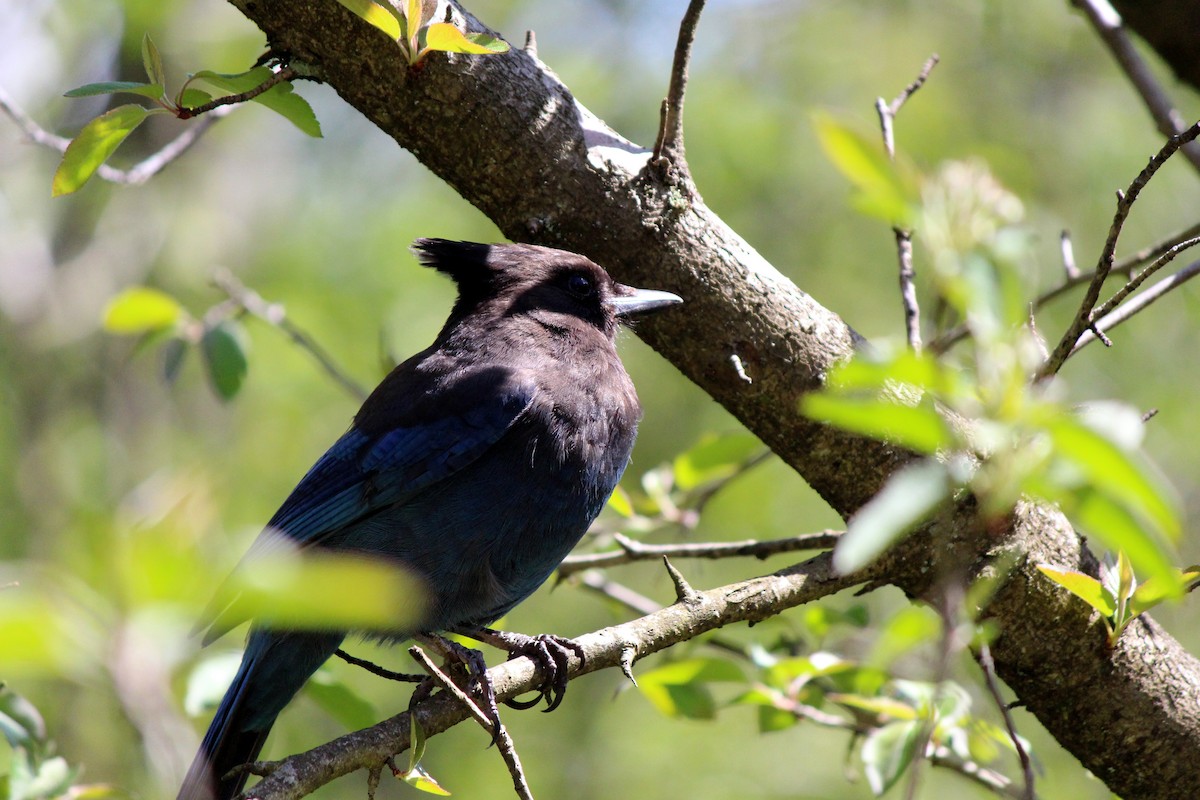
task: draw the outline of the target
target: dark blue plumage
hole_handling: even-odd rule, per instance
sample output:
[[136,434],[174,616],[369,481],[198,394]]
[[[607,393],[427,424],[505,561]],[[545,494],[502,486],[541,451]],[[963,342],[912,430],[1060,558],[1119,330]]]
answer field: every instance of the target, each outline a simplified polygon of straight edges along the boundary
[[[680,302],[674,295],[622,287],[586,257],[527,245],[486,245],[425,239],[413,247],[422,262],[452,276],[460,295],[434,344],[398,366],[363,404],[351,427],[311,469],[268,523],[268,530],[300,545],[339,549],[394,560],[422,579],[428,592],[419,625],[393,632],[398,640],[418,632],[481,627],[500,617],[540,586],[583,535],[615,487],[628,461],[641,409],[614,347],[618,316]],[[235,797],[246,777],[220,780],[229,770],[256,757],[276,716],[315,670],[338,648],[345,634],[284,631],[253,626],[239,672],[221,704],[179,794],[180,800]],[[205,642],[240,620],[220,619]],[[263,535],[252,550],[271,547],[272,536]]]

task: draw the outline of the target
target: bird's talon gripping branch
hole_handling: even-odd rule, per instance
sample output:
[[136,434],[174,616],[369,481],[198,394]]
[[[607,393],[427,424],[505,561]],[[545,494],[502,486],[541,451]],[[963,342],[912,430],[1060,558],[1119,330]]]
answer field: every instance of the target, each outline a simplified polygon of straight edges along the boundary
[[541,634],[534,636],[485,628],[459,630],[461,634],[504,650],[508,653],[508,660],[525,656],[531,659],[545,678],[537,697],[530,701],[510,699],[504,702],[509,707],[520,710],[531,708],[544,699],[547,703],[546,712],[556,709],[562,702],[569,678],[569,656],[573,654],[583,663],[586,657],[582,646],[570,639],[551,634]]

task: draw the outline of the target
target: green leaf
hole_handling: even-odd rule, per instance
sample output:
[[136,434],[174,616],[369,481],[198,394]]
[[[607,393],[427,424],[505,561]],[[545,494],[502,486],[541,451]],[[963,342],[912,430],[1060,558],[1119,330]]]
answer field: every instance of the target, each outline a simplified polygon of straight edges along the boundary
[[166,329],[176,325],[184,315],[182,307],[173,297],[159,290],[142,286],[125,289],[109,301],[103,315],[103,326],[106,331],[116,334],[139,334]]
[[932,356],[926,353],[915,353],[906,350],[881,358],[861,354],[837,366],[830,374],[827,382],[829,387],[842,390],[853,389],[881,389],[897,384],[908,385],[920,390],[945,393],[951,373]]
[[925,607],[913,605],[902,609],[887,621],[877,637],[868,662],[873,665],[883,667],[890,665],[895,659],[919,646],[937,641],[942,631],[941,622],[937,615]]
[[926,459],[905,467],[893,475],[881,491],[856,513],[849,523],[847,532],[839,540],[834,550],[833,562],[836,569],[843,573],[853,572],[866,566],[903,535],[925,519],[940,505],[951,496],[950,482],[944,465],[934,459]]
[[758,725],[760,734],[787,729],[797,724],[799,720],[795,715],[785,710],[769,705],[758,705]]
[[384,633],[406,630],[420,618],[426,594],[417,579],[393,563],[346,553],[318,552],[314,549],[299,551],[276,539],[256,545],[256,552],[246,557],[221,588],[207,615],[212,621],[208,641],[250,618],[267,625],[308,630],[332,630],[355,629]]
[[1156,577],[1150,578],[1140,584],[1133,593],[1129,607],[1130,614],[1135,617],[1154,607],[1167,599],[1178,596],[1177,587],[1181,585],[1187,585],[1200,578],[1200,570],[1194,567],[1187,570],[1179,571],[1177,580],[1164,582],[1161,578]]
[[142,55],[144,68],[149,79],[152,84],[157,84],[165,89],[165,73],[159,51],[152,41],[148,32],[144,34],[142,45]]
[[394,14],[389,12],[387,8],[368,0],[338,0],[342,5],[367,22],[371,25],[384,33],[393,41],[399,40],[402,34],[400,25]]
[[1109,439],[1073,417],[1063,415],[1051,420],[1047,427],[1055,446],[1055,453],[1067,461],[1082,474],[1086,482],[1102,493],[1143,515],[1173,541],[1178,539],[1180,528],[1178,515],[1164,489],[1151,478],[1149,472],[1131,456]]
[[40,745],[46,741],[47,735],[43,718],[35,705],[23,696],[5,687],[0,689],[0,731],[11,747],[25,749],[35,753],[39,751]]
[[190,348],[187,341],[178,337],[173,337],[164,344],[162,350],[163,368],[163,378],[168,385],[173,384],[177,379],[186,355]]
[[1073,498],[1059,502],[1066,513],[1081,529],[1098,539],[1113,551],[1124,550],[1137,569],[1149,578],[1158,578],[1164,587],[1170,587],[1170,596],[1178,596],[1184,588],[1178,582],[1180,572],[1174,567],[1172,548],[1147,529],[1143,522],[1132,514],[1127,506],[1118,503],[1111,496],[1089,489],[1083,489],[1074,493]]
[[201,349],[211,382],[218,395],[225,400],[231,399],[240,389],[248,369],[246,337],[242,325],[232,320],[224,320],[205,331],[200,342]]
[[416,714],[410,714],[410,747],[409,772],[418,766],[425,752],[427,744],[427,738]]
[[893,786],[912,762],[921,736],[921,724],[915,720],[890,723],[872,731],[865,738],[861,752],[864,769],[871,791],[878,797]]
[[620,516],[627,519],[631,518],[634,514],[632,502],[627,492],[618,485],[610,496],[607,503],[608,507]]
[[194,109],[211,102],[213,98],[211,94],[202,90],[189,87],[183,91],[178,99],[178,104],[183,107],[189,109]]
[[310,104],[302,97],[294,92],[293,84],[284,81],[252,100],[283,116],[302,132],[313,138],[323,138],[320,125]]
[[159,83],[152,83],[121,81],[111,81],[87,84],[68,91],[63,96],[73,98],[119,93],[128,93],[148,97],[154,99],[161,99],[165,94],[164,86]]
[[373,705],[333,674],[331,670],[322,668],[315,673],[304,686],[304,693],[312,699],[328,714],[348,729],[354,731],[370,727],[380,720]]
[[735,433],[718,436],[706,436],[699,443],[675,458],[673,464],[675,483],[680,489],[687,491],[712,482],[730,477],[753,455],[761,448],[757,438],[748,433]]
[[451,796],[450,792],[444,788],[428,773],[418,764],[409,771],[401,776],[403,781],[420,791],[440,796]]
[[1050,579],[1084,601],[1107,618],[1111,618],[1116,612],[1116,600],[1110,591],[1104,587],[1100,581],[1085,574],[1038,564],[1037,569]]
[[90,121],[68,146],[52,181],[52,196],[56,197],[75,192],[86,183],[102,163],[106,161],[129,134],[151,114],[157,112],[166,113],[163,109],[153,110],[130,104],[117,107]]
[[867,139],[827,114],[817,114],[814,119],[814,126],[822,149],[833,164],[858,190],[853,203],[860,212],[883,220],[896,227],[910,227],[919,198],[916,182],[888,158],[880,142]]
[[191,717],[198,717],[217,708],[225,693],[233,681],[241,664],[242,656],[241,652],[223,652],[209,655],[197,663],[188,674],[183,704],[185,712]]
[[[321,138],[320,126],[310,105],[301,96],[294,94],[293,84],[285,81],[256,96],[252,100],[282,115],[304,133],[315,138]],[[272,78],[274,74],[270,68],[261,66],[242,73],[232,74],[218,73],[206,70],[195,73],[192,77],[197,80],[202,80],[232,94],[241,94],[257,88]]]
[[672,662],[638,676],[638,689],[653,705],[665,714],[695,719],[711,719],[716,715],[716,705],[715,700],[705,684],[712,681],[745,682],[745,676],[741,669],[731,662],[719,659],[695,658]]
[[847,430],[903,446],[923,454],[931,454],[954,443],[951,433],[941,415],[931,402],[922,402],[918,405],[906,405],[895,399],[814,393],[804,396],[801,402],[801,411],[808,417]]
[[429,25],[425,31],[425,49],[468,54],[495,54],[507,52],[509,48],[508,44],[502,40],[487,34],[477,33],[466,35],[451,23],[442,22]]

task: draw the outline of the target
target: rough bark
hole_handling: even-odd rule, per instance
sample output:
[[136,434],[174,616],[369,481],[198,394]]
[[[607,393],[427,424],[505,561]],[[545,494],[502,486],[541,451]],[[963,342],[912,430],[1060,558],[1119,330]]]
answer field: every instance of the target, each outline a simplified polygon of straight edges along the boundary
[[[558,246],[586,254],[626,282],[675,291],[688,301],[681,309],[641,324],[636,332],[759,436],[846,518],[868,501],[908,456],[900,450],[809,422],[796,411],[799,397],[820,386],[827,369],[852,352],[858,338],[842,320],[788,281],[708,209],[681,169],[648,163],[648,153],[609,129],[582,106],[544,65],[519,49],[502,56],[462,58],[433,55],[417,70],[408,69],[397,46],[332,0],[230,0],[264,31],[273,50],[315,70],[339,95],[490,217],[513,240]],[[1033,506],[1020,508],[1002,529],[976,530],[969,507],[907,542],[887,560],[888,572],[876,576],[917,596],[931,592],[933,577],[964,565],[971,574],[986,571],[998,549],[1014,555],[1015,566],[988,610],[1003,630],[992,650],[999,674],[1059,741],[1116,793],[1127,798],[1189,798],[1200,783],[1200,664],[1149,620],[1128,630],[1113,651],[1106,650],[1102,628],[1084,606],[1048,583],[1033,566],[1038,562],[1094,571],[1096,565],[1077,535],[1057,512]],[[381,733],[384,750],[405,743]],[[733,365],[737,356],[749,383]]]

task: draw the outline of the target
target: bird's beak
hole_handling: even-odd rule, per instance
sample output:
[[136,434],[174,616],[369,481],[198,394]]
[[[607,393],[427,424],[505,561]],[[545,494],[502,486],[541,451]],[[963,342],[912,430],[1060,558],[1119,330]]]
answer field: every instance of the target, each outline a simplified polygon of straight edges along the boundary
[[608,299],[607,303],[617,316],[625,316],[649,311],[673,305],[683,302],[682,298],[672,293],[663,291],[632,288],[621,286],[630,293],[617,295]]

